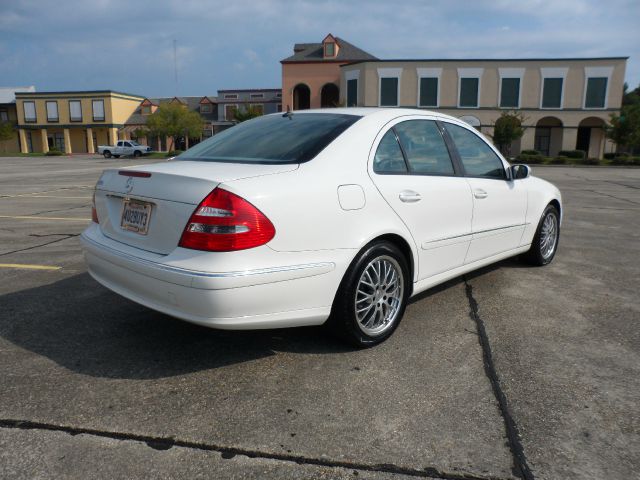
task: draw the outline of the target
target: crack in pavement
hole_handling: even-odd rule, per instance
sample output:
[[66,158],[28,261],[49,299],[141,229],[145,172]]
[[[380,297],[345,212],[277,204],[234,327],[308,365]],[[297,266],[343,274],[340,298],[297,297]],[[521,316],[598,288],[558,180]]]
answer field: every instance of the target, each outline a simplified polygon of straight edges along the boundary
[[38,248],[69,239],[70,238],[77,237],[81,234],[52,234],[55,235],[66,235],[62,238],[58,238],[54,240],[33,246],[18,249],[0,254],[0,257],[8,255]]
[[162,437],[140,434],[127,433],[29,421],[12,419],[0,419],[0,428],[11,429],[64,432],[73,436],[83,434],[123,441],[134,441],[144,443],[151,448],[158,450],[167,450],[173,447],[179,447],[197,450],[219,452],[225,460],[241,455],[251,458],[258,458],[276,460],[305,465],[311,465],[383,473],[397,474],[422,478],[435,478],[443,480],[509,480],[502,477],[480,475],[468,473],[461,473],[445,472],[433,467],[427,467],[420,469],[389,464],[372,464],[353,462],[324,458],[309,457],[302,455],[285,454],[234,447],[229,447],[207,443],[177,439],[173,437]]
[[495,367],[491,348],[484,322],[480,315],[478,310],[479,306],[473,295],[473,289],[466,276],[464,276],[465,291],[469,304],[470,310],[469,315],[476,325],[478,333],[478,338],[483,354],[483,361],[485,373],[489,379],[504,422],[509,446],[513,459],[513,473],[524,480],[534,480],[534,476],[529,467],[520,438],[519,430],[510,410],[506,396],[503,392],[498,374]]

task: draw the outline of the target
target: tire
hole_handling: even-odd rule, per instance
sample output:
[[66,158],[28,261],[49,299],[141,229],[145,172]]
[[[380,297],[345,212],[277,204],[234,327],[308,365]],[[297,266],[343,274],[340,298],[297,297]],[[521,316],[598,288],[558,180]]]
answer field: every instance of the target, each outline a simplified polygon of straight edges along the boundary
[[134,150],[133,157],[136,158],[137,158],[141,156],[141,152],[137,150],[135,152]]
[[[395,244],[384,240],[367,245],[351,264],[339,286],[327,326],[337,335],[348,342],[360,348],[373,346],[382,342],[391,336],[402,319],[409,294],[410,280],[407,259]],[[377,271],[382,272],[378,277]]]
[[545,209],[540,220],[529,251],[524,256],[525,262],[538,266],[543,266],[551,263],[557,251],[560,234],[560,216],[556,207],[550,204]]
[[104,158],[111,158],[111,152],[107,150],[108,151],[104,151],[103,154]]

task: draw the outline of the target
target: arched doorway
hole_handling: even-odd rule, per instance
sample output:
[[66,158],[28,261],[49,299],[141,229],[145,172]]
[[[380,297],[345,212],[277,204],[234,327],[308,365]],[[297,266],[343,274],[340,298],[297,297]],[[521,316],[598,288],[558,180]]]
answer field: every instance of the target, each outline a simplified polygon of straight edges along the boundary
[[293,110],[302,110],[310,108],[310,90],[308,86],[304,84],[299,84],[294,87],[293,92]]
[[338,106],[339,102],[339,87],[332,83],[327,83],[322,87],[321,92],[321,108],[333,108]]
[[576,146],[576,150],[585,151],[586,157],[593,158],[600,158],[604,147],[604,143],[605,139],[604,134],[604,127],[605,123],[602,119],[595,117],[588,117],[580,122],[578,126]]
[[480,120],[476,117],[471,115],[464,115],[466,116],[461,116],[460,119],[461,120],[465,122],[479,131],[481,130],[481,124]]
[[556,156],[562,148],[563,126],[562,121],[555,117],[544,117],[536,123],[534,142],[534,149],[546,156]]

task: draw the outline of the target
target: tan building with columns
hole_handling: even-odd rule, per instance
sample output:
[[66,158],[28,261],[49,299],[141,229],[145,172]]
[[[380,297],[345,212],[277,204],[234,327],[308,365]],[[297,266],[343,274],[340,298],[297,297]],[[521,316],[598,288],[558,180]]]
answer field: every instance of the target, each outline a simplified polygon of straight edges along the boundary
[[16,93],[17,125],[21,152],[46,152],[54,148],[66,153],[94,153],[100,144],[114,144],[118,139],[118,133],[132,113],[137,109],[144,97],[108,90],[98,91],[30,92]]
[[546,155],[555,156],[562,150],[584,150],[588,157],[602,158],[603,153],[614,151],[615,145],[604,137],[603,128],[611,113],[620,113],[627,57],[603,58],[470,60],[382,60],[354,62],[341,66],[340,93],[341,103],[350,106],[408,107],[435,110],[463,119],[489,137],[493,134],[493,124],[504,110],[519,111],[524,117],[525,132],[523,137],[512,145],[511,154],[515,155],[522,150],[535,149]]

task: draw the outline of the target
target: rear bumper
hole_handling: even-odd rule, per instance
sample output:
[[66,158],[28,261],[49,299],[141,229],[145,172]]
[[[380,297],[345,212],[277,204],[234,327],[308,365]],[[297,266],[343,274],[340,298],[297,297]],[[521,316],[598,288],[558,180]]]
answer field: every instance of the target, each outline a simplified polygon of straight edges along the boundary
[[[156,258],[145,258],[132,254],[131,248],[105,237],[96,225],[92,225],[80,237],[90,275],[104,286],[131,300],[158,311],[194,323],[217,328],[236,329],[276,328],[322,324],[328,318],[335,293],[350,260],[343,251],[337,254],[343,256],[335,261],[328,261],[327,252],[318,252],[319,260],[314,262],[282,264],[267,268],[216,271],[187,269],[173,261],[166,261],[171,256],[148,255]],[[203,266],[210,262],[212,255],[205,252]],[[192,259],[201,252],[190,251]],[[310,252],[304,252],[308,261]],[[294,260],[285,254],[286,260]]]

